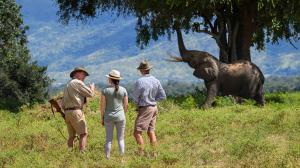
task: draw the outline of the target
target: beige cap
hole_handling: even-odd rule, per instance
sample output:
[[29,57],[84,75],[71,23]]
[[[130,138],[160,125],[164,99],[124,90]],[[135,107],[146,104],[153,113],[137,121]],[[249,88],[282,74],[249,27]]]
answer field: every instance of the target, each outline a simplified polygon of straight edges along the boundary
[[108,75],[104,75],[107,77],[112,79],[119,80],[123,79],[121,76],[119,71],[117,70],[111,70],[109,74]]

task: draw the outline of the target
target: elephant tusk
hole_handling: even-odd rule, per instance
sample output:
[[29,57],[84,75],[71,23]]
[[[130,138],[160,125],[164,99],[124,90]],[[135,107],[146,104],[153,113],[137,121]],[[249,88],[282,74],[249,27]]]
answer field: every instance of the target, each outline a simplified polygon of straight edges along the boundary
[[171,56],[170,55],[170,59],[167,59],[167,61],[174,62],[183,62],[183,59],[181,57]]

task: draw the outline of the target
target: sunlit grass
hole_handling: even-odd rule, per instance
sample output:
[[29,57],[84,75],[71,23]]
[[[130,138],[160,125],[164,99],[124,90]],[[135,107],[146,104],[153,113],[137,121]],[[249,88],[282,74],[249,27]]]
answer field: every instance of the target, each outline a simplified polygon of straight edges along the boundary
[[218,98],[213,108],[206,110],[197,108],[203,99],[200,94],[176,99],[172,97],[158,105],[160,111],[157,124],[158,149],[158,156],[154,159],[150,154],[150,147],[145,133],[146,145],[146,156],[142,157],[135,154],[137,148],[133,136],[133,126],[136,114],[134,106],[130,104],[129,111],[126,115],[127,119],[125,140],[126,144],[126,153],[124,157],[125,163],[121,162],[122,158],[118,154],[117,144],[115,140],[110,160],[105,160],[103,147],[105,140],[104,128],[100,125],[99,98],[91,99],[85,110],[89,130],[88,150],[84,155],[80,154],[77,149],[73,151],[67,151],[66,141],[58,130],[62,131],[63,135],[67,137],[66,126],[58,114],[53,117],[48,106],[38,105],[32,109],[28,109],[16,114],[6,111],[0,111],[0,167],[128,167],[300,167],[300,93],[277,93],[266,95],[266,106],[261,108],[253,105],[252,101],[247,101],[242,105],[235,104],[230,98]]

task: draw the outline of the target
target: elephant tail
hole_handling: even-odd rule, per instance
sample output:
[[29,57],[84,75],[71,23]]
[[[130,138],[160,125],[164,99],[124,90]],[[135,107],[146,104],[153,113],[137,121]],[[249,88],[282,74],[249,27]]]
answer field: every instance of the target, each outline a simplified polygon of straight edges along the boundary
[[258,66],[253,63],[251,63],[256,69],[258,71],[261,85],[263,85],[265,81],[265,78],[262,72]]
[[259,72],[260,76],[261,84],[263,85],[265,81],[265,78],[262,72],[259,68],[257,68]]
[[261,70],[254,64],[253,64],[256,68],[259,73],[259,77],[260,81],[257,85],[257,95],[255,96],[258,103],[262,105],[264,104],[264,97],[263,99],[264,91],[263,87],[265,80],[265,78]]
[[265,81],[265,78],[261,70],[258,68],[259,74],[260,72],[261,84],[263,85]]

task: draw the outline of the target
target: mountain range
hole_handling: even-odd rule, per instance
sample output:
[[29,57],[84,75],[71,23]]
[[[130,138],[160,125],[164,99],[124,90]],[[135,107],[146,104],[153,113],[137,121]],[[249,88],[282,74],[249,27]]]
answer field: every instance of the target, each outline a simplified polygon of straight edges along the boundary
[[[145,59],[149,60],[154,66],[153,73],[159,80],[166,81],[172,80],[190,82],[200,82],[192,74],[192,69],[183,63],[175,63],[166,61],[170,55],[179,55],[176,36],[173,35],[170,40],[165,37],[161,37],[158,41],[152,41],[145,49],[140,49],[136,44],[136,34],[135,29],[136,19],[133,17],[118,17],[111,13],[107,13],[85,23],[72,21],[67,26],[60,23],[57,14],[58,8],[54,1],[50,0],[16,0],[22,6],[21,11],[24,18],[24,23],[31,28],[27,33],[29,43],[28,44],[33,60],[37,61],[39,65],[48,66],[47,74],[56,81],[52,84],[57,85],[66,83],[69,79],[69,74],[75,66],[85,66],[91,75],[87,80],[97,82],[97,83],[106,81],[105,75],[112,69],[117,69],[121,72],[125,82],[135,80],[139,75],[135,68],[139,62]],[[266,76],[296,76],[300,74],[300,52],[285,41],[282,41],[278,44],[267,44],[265,50],[259,52],[253,48],[251,49],[252,61],[259,66]],[[215,42],[211,37],[204,34],[192,33],[184,35],[185,44],[187,48],[206,51],[216,56],[218,55],[218,48]],[[300,48],[299,40],[294,46]]]

